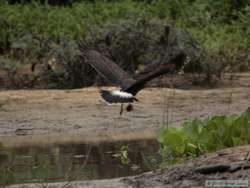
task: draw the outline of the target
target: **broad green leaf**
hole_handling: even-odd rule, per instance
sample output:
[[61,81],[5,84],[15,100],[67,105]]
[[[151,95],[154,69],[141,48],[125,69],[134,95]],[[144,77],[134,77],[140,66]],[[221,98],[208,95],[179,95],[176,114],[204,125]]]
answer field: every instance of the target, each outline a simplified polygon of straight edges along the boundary
[[250,120],[249,116],[250,112],[250,108],[239,116],[234,115],[228,116],[215,116],[207,120],[203,120],[196,119],[190,122],[186,122],[182,124],[179,128],[162,129],[160,132],[159,140],[165,153],[168,157],[177,158],[179,159],[180,155],[183,157],[188,156],[198,155],[204,152],[214,151],[220,149],[227,147],[235,146],[245,144],[250,144]]
[[166,131],[165,130],[164,135],[161,135],[161,139],[160,139],[162,144],[167,148],[168,148],[174,151],[175,152],[182,153],[184,149],[184,141],[183,137],[179,135],[177,131],[169,130],[170,131]]

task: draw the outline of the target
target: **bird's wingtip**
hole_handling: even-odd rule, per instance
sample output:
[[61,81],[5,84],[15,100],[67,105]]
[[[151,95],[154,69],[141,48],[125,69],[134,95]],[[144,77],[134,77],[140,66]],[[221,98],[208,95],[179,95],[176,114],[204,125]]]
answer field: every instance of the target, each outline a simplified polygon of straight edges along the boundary
[[76,44],[78,44],[78,47],[80,51],[83,56],[87,54],[87,51],[88,53],[91,49],[92,51],[92,45],[88,42],[84,40],[83,40],[81,41],[80,41]]

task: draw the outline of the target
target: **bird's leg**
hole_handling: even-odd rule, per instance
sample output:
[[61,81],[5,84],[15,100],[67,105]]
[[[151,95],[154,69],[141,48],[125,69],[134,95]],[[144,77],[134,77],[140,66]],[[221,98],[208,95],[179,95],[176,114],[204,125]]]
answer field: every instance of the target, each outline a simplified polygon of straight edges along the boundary
[[121,116],[123,113],[123,103],[121,103],[120,114]]

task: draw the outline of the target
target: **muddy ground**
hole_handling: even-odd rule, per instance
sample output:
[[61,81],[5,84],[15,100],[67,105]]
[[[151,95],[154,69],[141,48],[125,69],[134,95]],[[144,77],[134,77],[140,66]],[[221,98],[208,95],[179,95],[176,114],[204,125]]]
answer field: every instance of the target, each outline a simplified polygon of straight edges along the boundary
[[102,101],[99,95],[98,88],[94,87],[74,90],[6,90],[0,91],[0,143],[9,147],[16,147],[20,145],[36,145],[60,143],[115,141],[120,140],[147,139],[156,138],[157,130],[163,125],[175,126],[180,122],[198,117],[205,118],[214,115],[220,115],[238,113],[243,111],[250,106],[250,73],[243,73],[235,75],[233,83],[229,81],[230,76],[225,77],[224,82],[214,89],[209,88],[191,87],[187,89],[147,88],[140,92],[137,97],[140,101],[135,104],[133,112],[126,112],[121,116],[119,115],[120,105],[108,105]]
[[[153,188],[189,188],[216,187],[249,187],[250,183],[248,180],[250,179],[250,145],[248,145],[225,149],[212,154],[207,154],[199,157],[194,160],[189,161],[183,164],[173,166],[163,170],[158,170],[131,177],[111,179],[109,180],[102,180],[70,182],[65,182],[45,184],[27,184],[10,186],[9,188],[35,188],[39,187],[56,188],[60,187],[69,188]],[[213,186],[211,180],[223,180],[219,182],[221,186],[218,184]],[[225,180],[234,180],[228,182]],[[224,183],[224,186],[221,184]]]
[[[227,114],[240,113],[250,106],[250,73],[240,73],[234,78],[234,82],[229,82],[230,76],[225,79],[223,83],[214,88],[189,87],[184,89],[148,88],[139,93],[138,98],[141,101],[135,104],[133,112],[126,112],[121,116],[119,115],[120,105],[108,105],[100,99],[98,88],[88,88],[73,90],[5,90],[0,92],[0,143],[7,147],[14,147],[32,145],[40,145],[70,143],[96,143],[104,141],[113,141],[147,139],[157,138],[157,131],[162,125],[169,126],[177,126],[180,122],[198,117],[202,118],[206,118],[213,115],[222,115]],[[74,182],[66,183],[67,187],[184,187],[203,187],[206,179],[223,179],[230,178],[232,179],[249,178],[249,159],[248,161],[249,146],[245,146],[244,149],[237,149],[230,153],[206,155],[188,163],[183,165],[178,165],[162,171],[160,170],[143,174],[138,176],[108,180],[98,180],[82,182]],[[208,168],[204,165],[214,165],[218,164],[217,168],[222,168],[221,174],[216,171],[209,174],[200,173],[198,168]],[[63,183],[51,183],[50,187],[65,187]],[[14,186],[12,187],[36,187],[41,185],[33,184]],[[244,161],[242,164],[235,163]]]

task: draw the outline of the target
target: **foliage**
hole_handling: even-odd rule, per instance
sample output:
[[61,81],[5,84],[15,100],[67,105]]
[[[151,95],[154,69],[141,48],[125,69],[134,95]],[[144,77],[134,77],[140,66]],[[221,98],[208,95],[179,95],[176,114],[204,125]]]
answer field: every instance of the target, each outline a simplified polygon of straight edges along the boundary
[[15,178],[13,169],[11,167],[5,166],[7,167],[2,167],[0,170],[0,175],[1,173],[0,180],[0,186],[1,186],[5,187],[3,186],[8,185],[15,182]]
[[[143,70],[144,66],[150,64],[155,64],[166,63],[169,58],[181,52],[182,52],[191,57],[191,64],[193,59],[201,64],[201,59],[203,60],[209,56],[207,52],[204,59],[200,58],[200,54],[205,55],[201,53],[201,49],[205,51],[196,40],[186,32],[181,29],[168,26],[167,22],[159,20],[151,19],[146,16],[136,17],[132,16],[115,24],[105,24],[102,29],[95,29],[91,33],[91,37],[87,37],[88,44],[91,44],[93,48],[101,52],[117,63],[125,70],[133,74],[142,70]],[[197,53],[200,59],[195,58]]]
[[[219,0],[221,1],[211,0],[206,1],[200,0],[184,0],[180,1],[172,0],[137,0],[111,1],[97,0],[93,1],[89,0],[68,0],[62,1],[70,4],[70,6],[51,6],[50,4],[56,4],[60,1],[44,1],[35,0],[15,1],[18,2],[31,2],[29,3],[18,3],[11,5],[4,0],[0,0],[0,65],[12,70],[27,64],[40,63],[42,59],[46,58],[51,47],[47,48],[49,46],[56,46],[56,51],[65,49],[65,42],[61,42],[66,38],[69,46],[76,46],[77,41],[84,39],[90,39],[95,44],[98,42],[102,43],[106,36],[113,34],[111,50],[111,55],[115,61],[130,71],[135,71],[143,63],[147,63],[153,60],[159,61],[159,55],[150,51],[157,52],[156,48],[163,28],[165,23],[186,30],[192,34],[218,61],[209,60],[211,72],[215,72],[211,67],[217,66],[219,61],[223,63],[223,67],[232,70],[248,70],[250,63],[250,4],[249,0]],[[94,82],[94,75],[91,76],[92,81],[87,80],[87,83],[80,83],[77,77],[77,84],[67,83],[68,76],[64,76],[48,71],[47,76],[47,81],[58,82],[60,83],[56,86],[51,87],[62,87],[69,85],[72,87],[82,87]],[[77,66],[73,69],[82,70],[76,62],[79,60],[75,57],[72,64],[72,57],[77,54],[74,48],[70,52],[70,65]],[[199,62],[203,62],[203,59],[195,58]],[[181,47],[189,48],[190,44]],[[78,78],[83,80],[81,74]]]
[[38,63],[42,64],[43,68],[37,75],[40,81],[47,83],[48,88],[78,88],[83,86],[87,86],[91,84],[92,75],[89,75],[89,66],[82,63],[80,63],[80,59],[77,44],[72,41],[66,38],[62,38],[59,42],[59,44],[57,44],[52,41],[49,42],[48,46],[45,47],[49,50],[44,50],[43,59]]
[[184,122],[180,128],[165,128],[161,129],[159,137],[159,141],[161,144],[161,151],[165,161],[170,163],[183,158],[188,157],[197,156],[203,153],[208,152],[214,151],[221,148],[237,146],[237,145],[250,144],[250,106],[245,112],[238,116],[234,115],[228,116],[214,116],[209,119],[203,120],[196,119],[190,122]]
[[124,165],[128,165],[130,162],[130,160],[128,156],[128,148],[129,150],[128,145],[125,145],[121,147],[120,154],[121,163]]

